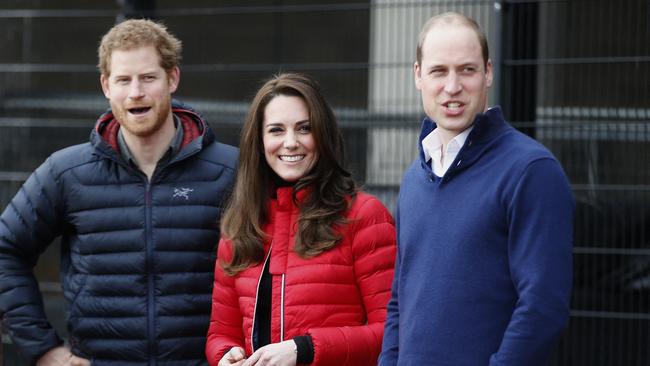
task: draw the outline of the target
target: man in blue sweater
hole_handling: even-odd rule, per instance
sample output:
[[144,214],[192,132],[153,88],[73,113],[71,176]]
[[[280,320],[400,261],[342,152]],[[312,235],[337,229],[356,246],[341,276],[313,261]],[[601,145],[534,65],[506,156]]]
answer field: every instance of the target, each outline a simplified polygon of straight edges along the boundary
[[[30,365],[45,366],[146,366],[164,365],[169,366],[208,365],[203,351],[209,322],[216,245],[219,239],[219,219],[235,176],[237,149],[217,142],[207,123],[194,110],[170,100],[180,81],[181,43],[160,24],[147,20],[128,20],[113,27],[101,40],[99,51],[100,85],[112,108],[98,119],[88,142],[55,152],[27,180],[0,217],[0,313],[3,323],[17,349]],[[37,282],[31,270],[39,256],[58,235],[61,239],[61,281],[66,302],[69,336],[65,344],[46,318]]]
[[559,163],[546,148],[513,128],[506,122],[499,107],[487,108],[487,94],[493,78],[486,37],[474,20],[455,13],[445,13],[428,20],[420,34],[414,71],[416,87],[420,89],[425,115],[419,142],[419,156],[405,173],[401,187],[396,215],[398,242],[398,251],[391,299],[389,303],[380,365],[513,366],[532,366],[545,364],[552,346],[568,322],[572,271],[572,226],[575,203],[567,179]]

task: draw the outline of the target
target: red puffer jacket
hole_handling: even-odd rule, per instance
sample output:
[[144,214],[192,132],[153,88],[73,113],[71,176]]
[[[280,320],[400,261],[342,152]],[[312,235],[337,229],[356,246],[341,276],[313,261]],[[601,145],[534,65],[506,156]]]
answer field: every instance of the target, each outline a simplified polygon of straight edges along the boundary
[[[313,366],[334,365],[348,365],[353,366],[376,365],[382,342],[387,300],[389,301],[395,254],[395,229],[393,219],[381,202],[371,195],[361,192],[357,194],[346,216],[349,223],[340,229],[343,239],[337,246],[315,257],[304,259],[298,256],[293,249],[299,211],[292,201],[292,188],[280,188],[269,206],[270,218],[265,230],[271,239],[264,246],[272,277],[271,339],[274,344],[301,335],[311,335],[314,347]],[[226,352],[234,346],[244,347],[248,357],[252,352],[252,332],[257,290],[264,263],[254,265],[234,276],[227,276],[218,263],[216,267],[211,319],[206,348],[207,359],[211,365],[216,365]],[[231,261],[232,247],[229,241],[222,239],[218,251],[218,261]],[[300,190],[297,195],[299,202],[307,194]]]

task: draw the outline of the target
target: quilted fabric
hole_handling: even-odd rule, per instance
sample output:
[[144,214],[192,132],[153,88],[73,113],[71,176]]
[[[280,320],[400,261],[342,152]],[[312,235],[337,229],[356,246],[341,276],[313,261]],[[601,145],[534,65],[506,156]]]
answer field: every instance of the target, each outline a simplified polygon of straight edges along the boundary
[[91,359],[94,365],[198,365],[206,363],[203,352],[209,319],[216,244],[219,237],[219,217],[234,179],[237,149],[216,142],[208,126],[198,115],[182,106],[175,104],[174,112],[182,122],[187,136],[195,136],[164,166],[158,167],[151,180],[123,159],[114,145],[115,121],[110,113],[101,118],[88,143],[71,147],[55,153],[32,174],[3,213],[0,222],[0,308],[5,326],[20,352],[31,362],[61,341],[44,317],[39,291],[30,270],[38,256],[55,237],[62,235],[61,275],[68,315],[69,341],[74,354]]
[[[265,229],[271,239],[265,245],[266,254],[270,253],[269,263],[272,282],[271,340],[275,343],[301,335],[311,335],[314,346],[314,366],[331,365],[375,365],[380,349],[393,271],[395,251],[395,230],[393,220],[386,208],[374,197],[365,193],[357,194],[347,214],[348,224],[338,229],[344,238],[337,246],[313,258],[302,259],[293,250],[299,211],[292,201],[292,187],[278,189],[277,196],[270,204],[270,219]],[[232,346],[244,347],[249,356],[253,351],[251,339],[257,288],[264,264],[260,263],[247,269],[235,276],[227,276],[218,264],[215,271],[212,315],[206,349],[209,363],[214,366]],[[218,261],[229,261],[232,255],[231,242],[221,239],[218,256]],[[304,199],[304,190],[297,194],[299,200]]]

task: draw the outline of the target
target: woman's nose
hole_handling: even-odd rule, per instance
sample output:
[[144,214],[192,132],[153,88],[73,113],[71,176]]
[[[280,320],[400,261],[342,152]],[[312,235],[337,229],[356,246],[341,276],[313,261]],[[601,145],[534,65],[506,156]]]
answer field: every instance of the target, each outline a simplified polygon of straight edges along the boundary
[[283,143],[283,147],[289,149],[293,149],[298,147],[298,141],[293,133],[288,133],[285,138]]

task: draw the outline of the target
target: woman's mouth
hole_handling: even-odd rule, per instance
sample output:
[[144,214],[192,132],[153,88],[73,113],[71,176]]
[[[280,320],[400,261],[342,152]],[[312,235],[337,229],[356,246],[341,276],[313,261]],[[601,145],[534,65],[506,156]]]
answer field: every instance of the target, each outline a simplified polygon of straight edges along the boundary
[[281,155],[279,156],[280,160],[287,162],[295,162],[303,160],[305,157],[304,153],[300,155]]

